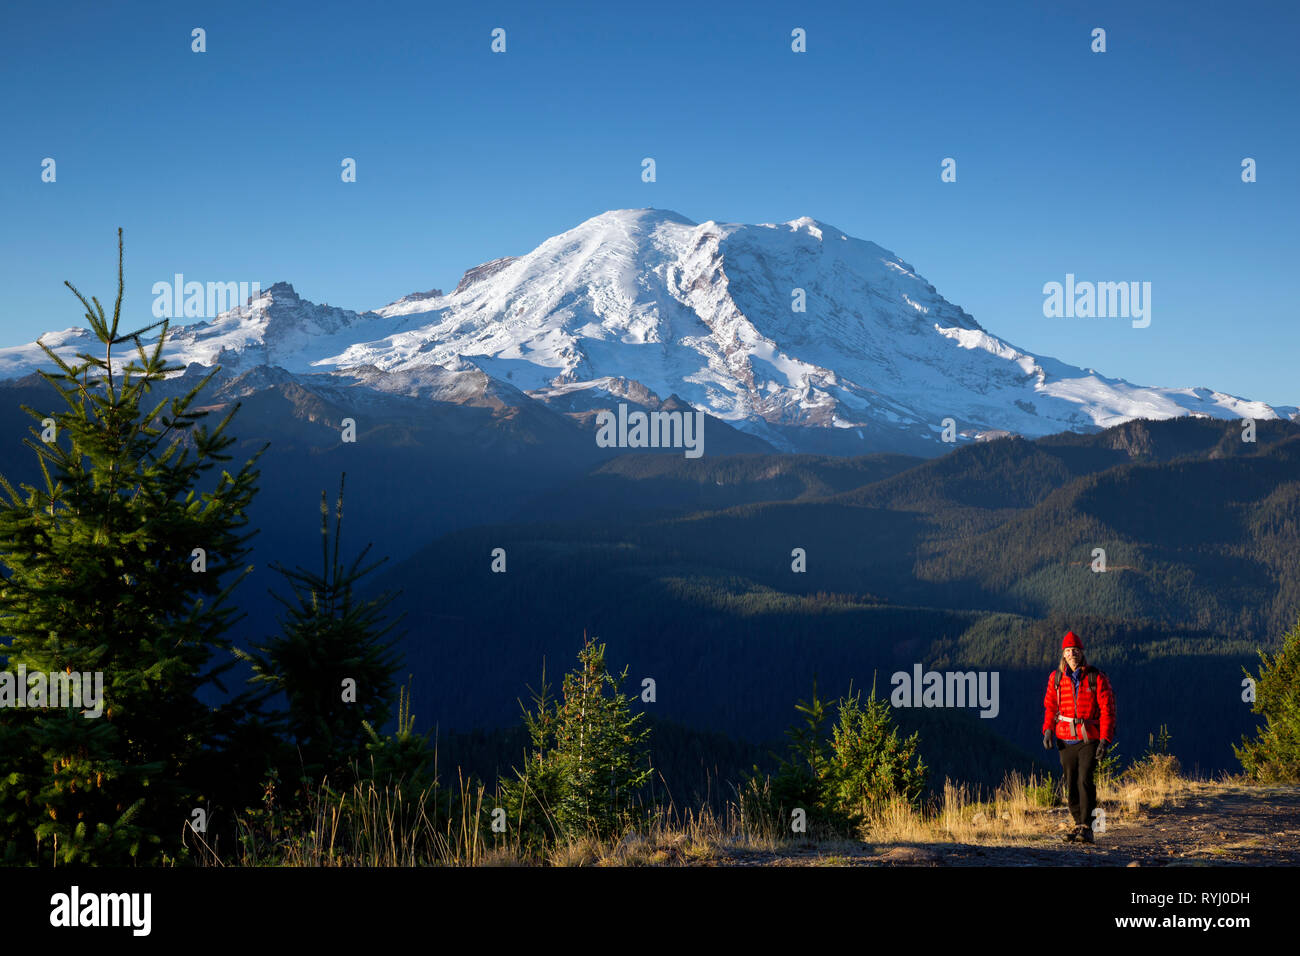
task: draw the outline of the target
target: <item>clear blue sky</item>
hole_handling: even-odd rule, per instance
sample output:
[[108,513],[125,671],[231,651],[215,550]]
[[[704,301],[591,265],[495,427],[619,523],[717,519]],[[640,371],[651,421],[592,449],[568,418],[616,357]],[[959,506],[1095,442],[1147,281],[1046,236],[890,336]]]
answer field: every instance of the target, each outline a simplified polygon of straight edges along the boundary
[[[145,323],[155,280],[291,281],[303,297],[363,311],[413,291],[452,287],[467,266],[517,253],[608,208],[657,206],[700,220],[774,222],[809,215],[893,250],[991,331],[1019,346],[1145,384],[1204,385],[1273,403],[1300,404],[1297,263],[1300,259],[1300,89],[1295,42],[1300,15],[1294,2],[1202,2],[704,3],[605,4],[253,3],[9,4],[0,29],[0,345],[84,323],[64,280],[111,299],[116,226],[125,227],[129,315]],[[1084,280],[1152,282],[1152,326],[1138,331],[1122,320],[1044,318],[1042,286],[1070,272]],[[342,157],[358,160],[358,183],[340,182]],[[490,30],[507,29],[507,54],[490,53]],[[942,158],[957,158],[958,182],[940,183]],[[808,53],[790,52],[792,28],[807,29]],[[1240,161],[1256,158],[1259,182],[1241,183]],[[191,53],[191,28],[206,28],[208,52]],[[1108,53],[1090,52],[1092,28],[1106,28]],[[41,160],[57,159],[57,183],[40,182]],[[641,159],[656,158],[658,182],[641,182]]]

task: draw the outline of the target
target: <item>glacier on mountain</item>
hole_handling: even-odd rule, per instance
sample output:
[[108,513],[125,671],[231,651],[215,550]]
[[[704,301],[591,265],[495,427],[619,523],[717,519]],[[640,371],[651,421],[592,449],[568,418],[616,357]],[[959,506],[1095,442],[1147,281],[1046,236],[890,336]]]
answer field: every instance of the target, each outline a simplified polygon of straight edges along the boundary
[[[309,303],[283,281],[211,321],[172,328],[165,354],[174,362],[243,370],[272,365],[298,376],[362,370],[369,386],[382,391],[384,377],[407,393],[422,379],[438,394],[457,394],[453,379],[472,373],[479,396],[488,380],[543,402],[572,401],[576,392],[588,391],[595,406],[636,386],[661,399],[674,395],[700,410],[782,447],[797,448],[817,430],[834,429],[864,438],[894,431],[937,444],[944,419],[953,418],[965,438],[1006,431],[1032,437],[1067,430],[1094,430],[1132,419],[1201,414],[1216,417],[1297,418],[1295,407],[1275,407],[1202,388],[1143,387],[1020,350],[986,330],[892,252],[809,217],[778,224],[695,223],[671,211],[642,209],[608,211],[548,240],[526,254],[500,258],[468,270],[454,291],[416,293],[363,313]],[[18,377],[50,363],[35,343],[0,349],[0,377]],[[65,360],[95,344],[86,331],[71,329],[42,337]],[[796,289],[802,289],[805,312],[791,308]]]

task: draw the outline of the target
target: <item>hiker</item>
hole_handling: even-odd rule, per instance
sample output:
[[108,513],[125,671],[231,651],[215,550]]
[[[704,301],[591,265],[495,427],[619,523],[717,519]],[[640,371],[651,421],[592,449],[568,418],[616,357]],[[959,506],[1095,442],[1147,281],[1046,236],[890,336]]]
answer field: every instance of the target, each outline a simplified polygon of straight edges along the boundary
[[1055,746],[1059,752],[1067,789],[1069,807],[1076,826],[1064,836],[1067,842],[1093,843],[1092,815],[1097,803],[1094,773],[1096,766],[1113,745],[1115,732],[1115,704],[1111,684],[1104,672],[1086,663],[1081,640],[1071,631],[1067,631],[1062,641],[1062,659],[1057,669],[1050,675],[1044,700],[1043,745],[1046,750]]

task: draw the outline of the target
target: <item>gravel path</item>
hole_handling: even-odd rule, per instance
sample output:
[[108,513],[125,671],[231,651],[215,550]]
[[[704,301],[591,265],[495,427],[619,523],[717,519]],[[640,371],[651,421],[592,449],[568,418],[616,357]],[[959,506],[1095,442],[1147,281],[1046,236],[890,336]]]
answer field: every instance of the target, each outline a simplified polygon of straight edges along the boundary
[[1067,844],[1060,838],[1070,817],[1064,808],[1042,812],[1042,832],[997,843],[944,843],[876,845],[848,842],[796,844],[780,851],[724,850],[707,863],[712,865],[756,866],[858,865],[895,866],[1039,866],[1300,865],[1300,787],[1251,787],[1217,784],[1195,784],[1160,807],[1146,808],[1133,815],[1110,807],[1105,832],[1097,835],[1095,845]]

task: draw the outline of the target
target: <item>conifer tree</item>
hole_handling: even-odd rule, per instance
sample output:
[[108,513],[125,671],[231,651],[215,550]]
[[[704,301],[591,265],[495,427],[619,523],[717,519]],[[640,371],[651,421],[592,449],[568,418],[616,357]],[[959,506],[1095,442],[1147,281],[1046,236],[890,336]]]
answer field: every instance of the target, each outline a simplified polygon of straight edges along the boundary
[[1255,682],[1255,700],[1252,711],[1265,717],[1265,726],[1258,728],[1254,740],[1243,738],[1241,747],[1233,748],[1247,775],[1260,782],[1300,783],[1300,620],[1284,636],[1282,648],[1272,657],[1260,651],[1261,665],[1259,677]]
[[636,791],[648,780],[651,772],[640,749],[650,730],[638,726],[644,714],[632,714],[629,705],[632,698],[622,695],[620,686],[626,678],[626,669],[616,677],[609,672],[605,659],[606,645],[587,640],[578,655],[579,666],[564,677],[556,725],[556,744],[566,775],[566,785],[557,811],[560,824],[573,831],[585,827],[605,835],[627,821]]
[[895,724],[889,704],[876,695],[874,686],[864,708],[860,693],[843,698],[838,703],[838,721],[832,730],[831,755],[824,783],[826,804],[853,826],[863,823],[871,810],[893,799],[900,799],[913,804],[918,803],[926,782],[927,769],[918,754],[919,733],[902,738]]
[[514,777],[501,784],[502,802],[507,811],[507,825],[514,836],[512,843],[528,852],[561,836],[561,827],[556,815],[565,788],[565,773],[555,746],[558,708],[551,696],[543,665],[541,688],[532,694],[533,708],[531,712],[520,702],[524,724],[531,746],[522,768],[514,768]]
[[271,567],[285,578],[291,590],[294,603],[275,593],[271,595],[288,610],[279,634],[252,652],[237,652],[254,666],[253,682],[283,694],[288,705],[282,723],[298,749],[291,759],[296,777],[307,779],[309,789],[327,776],[338,783],[354,762],[361,759],[375,739],[367,726],[380,727],[391,717],[398,696],[394,673],[401,660],[394,648],[400,638],[383,639],[402,619],[384,625],[382,616],[397,593],[386,592],[369,600],[359,600],[354,593],[357,582],[387,561],[386,557],[361,567],[372,546],[368,544],[346,569],[340,561],[345,474],[341,477],[332,550],[328,526],[329,511],[326,493],[321,492],[321,527],[322,571],[290,570],[274,562]]
[[416,733],[415,720],[411,710],[409,681],[408,687],[399,691],[398,708],[394,732],[382,736],[369,721],[362,722],[367,738],[364,758],[358,760],[359,776],[365,776],[380,785],[399,786],[405,795],[414,795],[438,782],[432,774],[430,766],[436,757],[428,733]]
[[[6,859],[13,862],[150,862],[179,853],[184,823],[212,792],[222,740],[237,726],[240,701],[213,708],[198,695],[234,663],[225,633],[238,618],[225,601],[251,565],[226,582],[247,557],[246,510],[256,491],[255,455],[233,476],[225,469],[208,492],[200,487],[235,439],[224,434],[239,406],[235,405],[214,430],[198,423],[210,413],[190,409],[217,368],[182,396],[148,404],[153,387],[181,366],[168,366],[162,354],[169,327],[166,319],[133,332],[119,334],[123,293],[122,236],[119,229],[118,295],[110,319],[96,297],[89,301],[69,283],[105,353],[100,357],[81,352],[74,367],[39,342],[58,372],[40,372],[68,406],[58,413],[22,407],[40,423],[25,442],[38,456],[44,487],[22,486],[22,494],[0,475],[0,565],[0,653],[9,672],[103,674],[102,716],[90,717],[77,710],[0,708],[0,741],[6,757],[0,771],[0,829]],[[124,365],[113,349],[133,344],[135,355]],[[140,337],[158,327],[157,343],[147,352]]]
[[810,700],[796,702],[796,711],[803,716],[802,722],[794,725],[785,732],[789,742],[789,757],[780,759],[778,772],[773,784],[773,797],[782,808],[800,807],[814,815],[821,802],[821,793],[830,759],[822,728],[828,717],[828,707],[818,694],[816,680],[814,679]]
[[[873,687],[864,707],[860,692],[841,698],[833,704],[837,718],[827,739],[822,729],[832,709],[819,697],[815,680],[810,702],[799,701],[796,708],[804,720],[786,732],[790,740],[789,757],[783,759],[772,783],[770,805],[756,808],[783,822],[794,808],[804,809],[809,822],[818,821],[842,832],[862,824],[871,810],[894,798],[918,803],[929,773],[919,755],[919,734],[901,737],[887,702],[877,696]],[[750,779],[748,793],[753,796],[764,792],[758,775]]]
[[524,715],[534,748],[524,768],[516,769],[516,779],[503,787],[510,822],[524,829],[523,842],[540,834],[556,837],[590,832],[604,837],[632,821],[634,797],[653,773],[643,748],[650,729],[640,725],[644,714],[630,712],[631,698],[620,693],[627,670],[616,676],[609,671],[605,658],[606,646],[585,638],[576,669],[564,676],[561,700],[551,701],[544,681],[541,693],[535,696],[536,713]]

